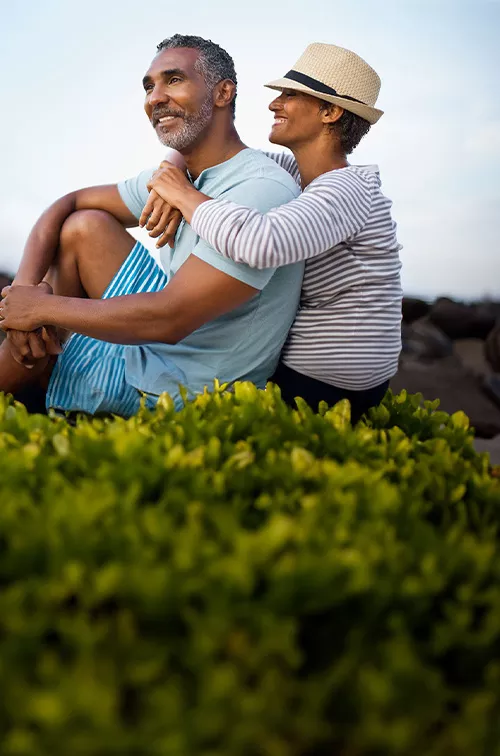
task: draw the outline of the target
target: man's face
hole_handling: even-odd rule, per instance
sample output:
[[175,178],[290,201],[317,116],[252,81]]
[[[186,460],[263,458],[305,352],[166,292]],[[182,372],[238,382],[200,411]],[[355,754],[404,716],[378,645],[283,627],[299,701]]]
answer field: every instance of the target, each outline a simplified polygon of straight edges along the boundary
[[199,54],[197,50],[190,48],[174,48],[161,51],[154,59],[143,80],[146,95],[145,102],[145,110],[162,144],[179,151],[189,149],[198,139],[212,120],[213,108],[212,92],[208,91],[205,81],[201,73],[194,68]]

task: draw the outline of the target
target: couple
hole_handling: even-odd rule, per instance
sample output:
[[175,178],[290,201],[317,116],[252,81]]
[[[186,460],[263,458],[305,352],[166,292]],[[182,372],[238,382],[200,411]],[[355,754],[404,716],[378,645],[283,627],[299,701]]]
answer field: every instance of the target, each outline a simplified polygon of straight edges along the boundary
[[[382,113],[374,107],[381,82],[375,72],[356,54],[333,45],[311,44],[285,77],[269,84],[281,94],[269,105],[275,116],[270,141],[290,148],[295,156],[278,154],[271,157],[243,145],[234,127],[236,76],[232,59],[220,46],[198,37],[176,35],[162,42],[143,80],[146,112],[161,142],[181,154],[188,175],[168,163],[118,184],[81,189],[58,200],[44,213],[31,231],[14,285],[3,291],[0,316],[7,338],[0,348],[0,390],[17,394],[28,386],[40,386],[46,394],[46,406],[61,411],[131,415],[138,410],[142,393],[152,408],[161,393],[168,390],[178,409],[183,403],[179,385],[185,385],[192,396],[219,381],[251,380],[262,388],[271,375],[287,402],[300,394],[316,409],[321,398],[332,404],[344,397],[350,398],[354,420],[383,397],[390,377],[395,373],[400,349],[401,296],[399,250],[388,199],[383,196],[375,166],[350,166],[345,158]],[[161,247],[161,265],[124,229],[136,226],[141,217]],[[165,245],[179,219],[178,207],[183,216],[171,249]],[[70,331],[61,353],[60,337]]]

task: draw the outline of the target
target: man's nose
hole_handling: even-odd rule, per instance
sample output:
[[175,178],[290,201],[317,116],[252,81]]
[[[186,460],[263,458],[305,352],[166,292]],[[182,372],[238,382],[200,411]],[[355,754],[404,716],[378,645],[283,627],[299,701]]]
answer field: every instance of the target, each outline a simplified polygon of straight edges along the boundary
[[149,96],[149,103],[151,107],[153,107],[158,104],[163,104],[169,101],[169,97],[164,87],[160,85],[156,85],[150,93]]

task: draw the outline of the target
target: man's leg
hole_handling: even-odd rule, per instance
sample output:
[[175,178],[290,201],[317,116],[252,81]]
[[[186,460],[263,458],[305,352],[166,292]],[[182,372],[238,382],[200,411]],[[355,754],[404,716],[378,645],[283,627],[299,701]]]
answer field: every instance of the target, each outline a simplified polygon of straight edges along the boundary
[[7,393],[14,393],[33,384],[38,384],[43,387],[47,387],[55,358],[47,356],[37,361],[31,369],[16,362],[12,356],[8,342],[4,341],[0,347],[0,391]]
[[61,229],[59,250],[54,264],[45,279],[51,284],[56,295],[75,297],[101,298],[108,286],[135,245],[136,241],[113,216],[102,210],[83,210],[74,213],[68,218]]
[[[134,239],[114,217],[104,211],[94,210],[84,210],[73,213],[64,224],[61,230],[59,247],[57,257],[46,278],[53,287],[55,294],[63,296],[101,298],[106,289],[136,243]],[[54,358],[46,357],[40,360],[30,369],[17,363],[12,357],[8,343],[4,342],[0,348],[0,391],[14,394],[31,386],[35,386],[46,391],[55,362]]]

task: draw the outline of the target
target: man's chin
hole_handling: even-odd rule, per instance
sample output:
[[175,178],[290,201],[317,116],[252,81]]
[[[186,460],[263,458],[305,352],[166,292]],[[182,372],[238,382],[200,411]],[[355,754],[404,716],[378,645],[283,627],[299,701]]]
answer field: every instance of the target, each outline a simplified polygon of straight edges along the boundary
[[167,147],[172,147],[171,142],[177,141],[175,132],[169,132],[165,130],[159,126],[155,127],[155,132],[161,144]]
[[175,135],[167,134],[157,134],[159,140],[162,145],[169,148],[180,151],[190,145],[186,145],[185,140],[177,138]]

